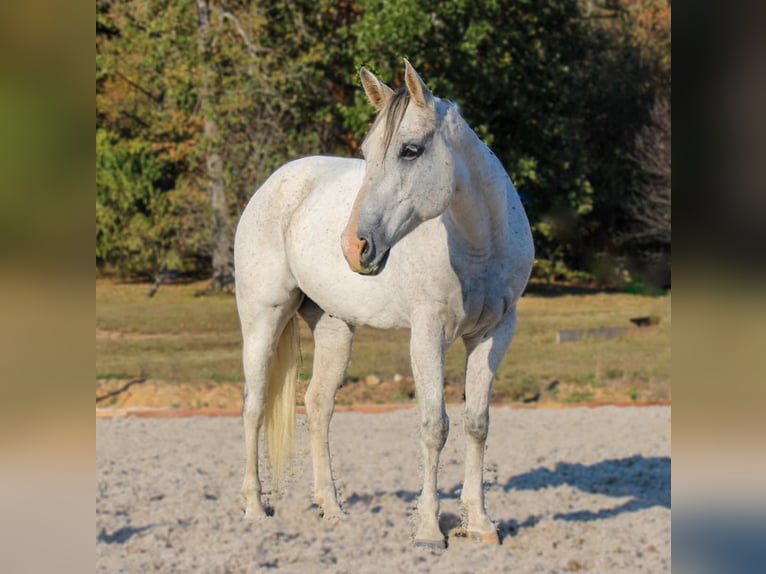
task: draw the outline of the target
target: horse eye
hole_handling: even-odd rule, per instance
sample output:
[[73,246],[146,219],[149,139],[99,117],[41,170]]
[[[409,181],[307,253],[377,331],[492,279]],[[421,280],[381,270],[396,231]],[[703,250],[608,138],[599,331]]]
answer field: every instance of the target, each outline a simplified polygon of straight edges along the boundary
[[413,160],[420,156],[424,150],[423,146],[421,146],[414,144],[404,144],[400,152],[400,158],[407,160]]

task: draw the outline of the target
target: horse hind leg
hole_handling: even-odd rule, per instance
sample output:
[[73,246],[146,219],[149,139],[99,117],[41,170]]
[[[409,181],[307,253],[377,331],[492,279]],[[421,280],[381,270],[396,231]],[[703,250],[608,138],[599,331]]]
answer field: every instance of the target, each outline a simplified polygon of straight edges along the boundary
[[314,357],[312,378],[305,395],[305,401],[312,459],[314,487],[314,502],[320,506],[326,519],[334,519],[344,516],[337,499],[337,495],[333,480],[329,447],[329,427],[334,408],[334,401],[336,392],[344,378],[348,364],[354,330],[350,325],[325,313],[311,301],[306,300],[299,311],[311,328],[314,338]]
[[[245,518],[258,518],[267,516],[261,500],[261,485],[259,473],[259,434],[264,422],[266,409],[272,409],[274,405],[268,404],[275,394],[283,399],[285,405],[289,399],[294,410],[294,385],[291,398],[289,388],[279,388],[293,374],[288,371],[293,358],[291,350],[295,343],[294,339],[297,335],[294,315],[300,301],[299,293],[294,293],[280,306],[238,302],[243,331],[243,364],[245,376],[243,419],[246,457],[245,472],[242,487],[242,494],[245,501]],[[285,437],[290,441],[294,431],[288,428],[290,420],[281,420]],[[272,461],[272,482],[278,487],[280,468],[275,468]],[[281,373],[275,373],[272,367],[280,362]],[[273,462],[275,453],[271,444],[269,453]]]

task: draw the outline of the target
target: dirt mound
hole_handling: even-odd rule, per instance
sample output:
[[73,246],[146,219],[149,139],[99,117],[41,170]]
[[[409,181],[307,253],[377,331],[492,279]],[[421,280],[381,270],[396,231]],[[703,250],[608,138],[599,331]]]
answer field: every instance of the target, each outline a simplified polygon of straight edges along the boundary
[[[148,379],[100,379],[96,384],[96,406],[100,408],[125,408],[136,407],[192,409],[241,409],[243,384],[239,382],[226,382],[202,381],[183,383],[170,383]],[[383,381],[372,375],[363,380],[348,381],[337,391],[336,400],[337,405],[408,403],[414,401],[415,393],[414,383],[412,377],[398,377],[394,380]],[[445,398],[448,403],[457,403],[463,400],[463,385],[445,385]],[[303,397],[310,381],[299,381],[296,391],[296,401],[298,405],[303,405]]]

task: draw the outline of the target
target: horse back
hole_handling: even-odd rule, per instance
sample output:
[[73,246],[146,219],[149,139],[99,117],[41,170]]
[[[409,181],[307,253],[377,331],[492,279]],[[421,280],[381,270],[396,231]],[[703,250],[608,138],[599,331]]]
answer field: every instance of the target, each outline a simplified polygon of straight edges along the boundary
[[[281,292],[299,287],[291,273],[288,249],[288,239],[297,211],[314,193],[326,186],[326,182],[341,179],[349,179],[349,173],[363,173],[363,162],[360,160],[319,156],[311,156],[287,163],[272,174],[252,196],[241,217],[235,234],[234,257],[238,297],[246,292],[248,297],[278,298],[267,294]],[[353,189],[349,189],[348,194],[353,201]]]

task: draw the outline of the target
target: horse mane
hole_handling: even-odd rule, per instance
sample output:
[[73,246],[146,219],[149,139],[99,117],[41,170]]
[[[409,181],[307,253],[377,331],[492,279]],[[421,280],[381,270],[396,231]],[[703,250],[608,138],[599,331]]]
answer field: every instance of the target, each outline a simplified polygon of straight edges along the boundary
[[370,132],[371,134],[378,122],[385,121],[384,142],[384,158],[387,154],[394,135],[398,131],[411,98],[409,91],[404,86],[396,90],[384,109],[378,115]]

